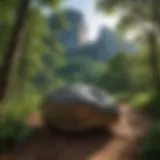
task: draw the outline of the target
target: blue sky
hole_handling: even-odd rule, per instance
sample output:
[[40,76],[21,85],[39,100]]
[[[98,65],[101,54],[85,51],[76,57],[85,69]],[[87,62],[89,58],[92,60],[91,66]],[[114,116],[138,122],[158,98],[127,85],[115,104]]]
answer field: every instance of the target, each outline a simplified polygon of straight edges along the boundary
[[96,10],[96,1],[98,0],[64,0],[63,6],[69,8],[74,8],[80,10],[85,16],[86,22],[89,29],[89,35],[90,39],[94,39],[97,35],[97,32],[100,26],[102,25],[106,25],[111,28],[114,28],[116,25],[117,19],[118,21],[118,17],[117,15],[111,16],[107,15],[103,15],[103,14]]

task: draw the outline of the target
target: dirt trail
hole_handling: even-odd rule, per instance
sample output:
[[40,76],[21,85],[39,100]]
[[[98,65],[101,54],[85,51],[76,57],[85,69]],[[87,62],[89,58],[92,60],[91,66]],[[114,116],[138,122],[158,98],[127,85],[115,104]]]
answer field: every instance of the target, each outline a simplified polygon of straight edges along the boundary
[[[40,129],[35,135],[28,139],[25,143],[18,146],[14,148],[11,152],[4,155],[0,156],[0,160],[132,160],[136,154],[137,150],[137,142],[139,137],[143,135],[148,125],[148,123],[144,118],[133,111],[126,105],[121,105],[121,118],[119,124],[113,128],[115,131],[115,136],[110,139],[103,133],[96,135],[91,135],[88,137],[69,137],[65,136],[51,135],[44,129]],[[33,123],[33,118],[32,116],[28,121],[28,123]],[[34,124],[38,125],[38,120],[37,122],[34,116]]]

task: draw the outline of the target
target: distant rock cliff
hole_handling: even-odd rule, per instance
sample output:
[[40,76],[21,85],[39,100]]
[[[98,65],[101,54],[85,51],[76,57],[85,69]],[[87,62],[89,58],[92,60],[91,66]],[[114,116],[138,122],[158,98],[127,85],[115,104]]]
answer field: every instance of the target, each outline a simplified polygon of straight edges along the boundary
[[65,9],[64,14],[66,16],[62,17],[67,21],[67,25],[64,29],[58,30],[57,29],[55,34],[55,29],[56,23],[58,24],[62,20],[59,16],[58,14],[53,14],[50,18],[50,25],[51,31],[53,34],[53,36],[57,36],[56,37],[61,43],[64,46],[65,50],[69,50],[74,49],[78,47],[85,42],[86,35],[86,31],[87,29],[85,25],[84,18],[84,17],[81,13],[81,12],[72,9],[66,10]]
[[[49,27],[50,31],[51,39],[44,41],[52,47],[52,36],[53,38],[53,44],[55,40],[60,42],[64,48],[64,53],[65,57],[64,60],[66,63],[61,67],[55,67],[56,61],[56,57],[58,57],[59,53],[53,50],[49,51],[45,55],[42,60],[45,67],[54,75],[50,75],[50,82],[46,81],[45,80],[43,75],[38,75],[38,82],[41,86],[45,84],[52,83],[54,77],[60,77],[66,82],[72,82],[77,81],[93,83],[98,83],[99,79],[104,73],[106,69],[106,62],[113,56],[121,52],[127,52],[128,54],[135,53],[135,49],[132,45],[120,38],[113,32],[105,26],[100,27],[98,38],[93,41],[88,41],[88,30],[86,25],[84,16],[79,11],[71,9],[67,9],[61,14],[54,14],[49,17]],[[62,22],[66,24],[65,27],[61,27]],[[54,59],[54,64],[52,59]]]
[[[64,47],[65,52],[67,57],[72,57],[76,58],[75,56],[79,57],[80,56],[84,56],[89,57],[96,60],[106,60],[111,57],[120,52],[125,52],[132,53],[136,52],[135,48],[130,44],[121,39],[114,33],[108,28],[106,26],[102,26],[99,31],[99,34],[97,38],[94,42],[88,42],[87,40],[88,32],[84,17],[82,13],[76,10],[70,9],[68,9],[64,11],[65,19],[66,19],[68,23],[68,27],[65,29],[63,29],[55,32],[57,33],[52,36],[57,36],[56,38],[59,40]],[[51,32],[54,33],[55,29],[54,27],[56,22],[62,20],[58,17],[59,16],[55,14],[51,16],[50,20],[50,24]]]
[[136,52],[135,48],[130,44],[121,39],[108,28],[106,27],[102,27],[100,30],[98,39],[96,41],[94,45],[94,51],[96,52],[97,58],[101,60],[110,58],[111,57],[118,53],[123,52],[133,53]]

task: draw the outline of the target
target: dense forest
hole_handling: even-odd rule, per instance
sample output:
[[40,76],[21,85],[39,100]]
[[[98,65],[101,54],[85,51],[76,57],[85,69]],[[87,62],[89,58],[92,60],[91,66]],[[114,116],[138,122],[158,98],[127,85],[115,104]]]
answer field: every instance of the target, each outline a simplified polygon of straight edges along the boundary
[[[159,35],[160,23],[159,19],[160,15],[158,8],[160,4],[159,0],[154,0],[147,2],[136,0],[134,2],[129,0],[102,0],[97,3],[98,10],[105,13],[113,13],[121,10],[121,17],[116,32],[106,27],[102,26],[100,30],[97,38],[93,43],[85,39],[87,32],[84,15],[80,12],[72,9],[62,10],[60,7],[61,1],[57,0],[38,0],[34,1],[28,0],[6,0],[0,2],[0,96],[0,120],[0,141],[1,139],[0,148],[4,148],[8,139],[20,141],[31,131],[23,125],[23,119],[31,113],[36,112],[44,96],[50,91],[56,88],[64,86],[69,83],[78,82],[90,83],[101,87],[113,95],[119,103],[128,103],[140,112],[144,113],[154,118],[159,117],[160,111],[160,103],[159,99],[160,85],[160,61]],[[126,34],[130,31],[135,31],[135,27],[139,31],[131,43],[121,36]],[[22,135],[18,135],[16,127],[20,129]],[[155,132],[160,134],[160,126]],[[46,14],[44,11],[47,8],[50,12]],[[126,5],[125,10],[122,6]],[[160,142],[158,135],[157,141]],[[154,144],[158,148],[158,144]],[[149,136],[152,136],[151,132]]]

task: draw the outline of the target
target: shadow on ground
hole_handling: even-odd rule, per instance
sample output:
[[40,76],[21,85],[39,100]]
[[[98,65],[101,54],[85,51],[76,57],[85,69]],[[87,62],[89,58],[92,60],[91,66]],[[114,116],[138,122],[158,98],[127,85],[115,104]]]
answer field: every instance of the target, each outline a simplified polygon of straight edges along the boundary
[[[0,160],[132,160],[134,155],[137,148],[138,137],[142,136],[145,131],[146,126],[148,126],[146,122],[143,118],[135,113],[127,106],[121,106],[121,117],[118,125],[115,131],[118,135],[123,135],[123,138],[118,138],[114,136],[110,139],[103,130],[103,132],[98,132],[93,134],[89,134],[81,136],[74,136],[62,135],[56,134],[52,135],[44,128],[38,129],[34,135],[25,140],[24,144],[20,144],[15,147],[9,152],[0,156]],[[36,121],[31,118],[31,122]]]
[[80,135],[75,136],[71,136],[67,135],[68,136],[60,135],[57,134],[51,135],[47,130],[43,129],[39,130],[23,144],[20,145],[15,148],[10,155],[4,155],[0,160],[87,160],[94,153],[99,151],[108,142],[108,138],[105,133],[106,132],[101,132],[94,134],[89,133],[85,136],[78,136]]

